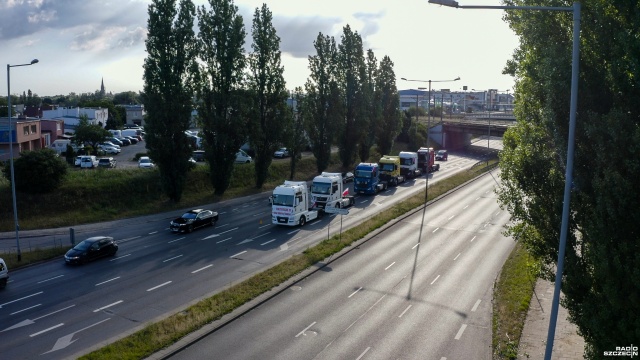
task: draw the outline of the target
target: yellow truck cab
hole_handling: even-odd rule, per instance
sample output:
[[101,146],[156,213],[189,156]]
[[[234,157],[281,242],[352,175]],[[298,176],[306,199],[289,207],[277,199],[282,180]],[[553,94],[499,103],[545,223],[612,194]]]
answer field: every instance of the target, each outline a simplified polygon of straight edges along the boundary
[[405,176],[401,174],[401,164],[400,157],[398,156],[383,155],[383,156],[378,163],[380,167],[380,176],[381,180],[387,182],[391,186],[396,186],[401,183],[405,181]]

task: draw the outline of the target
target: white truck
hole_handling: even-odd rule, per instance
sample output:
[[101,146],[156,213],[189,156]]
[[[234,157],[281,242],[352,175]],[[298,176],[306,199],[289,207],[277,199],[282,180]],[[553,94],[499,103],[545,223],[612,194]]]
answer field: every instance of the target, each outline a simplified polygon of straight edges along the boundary
[[307,222],[318,218],[319,211],[311,209],[309,192],[306,183],[301,181],[285,181],[283,185],[277,186],[274,190],[271,198],[272,214],[272,224],[291,226],[303,225]]
[[405,176],[408,179],[419,177],[422,175],[422,171],[418,166],[418,156],[417,152],[409,152],[401,151],[399,154],[401,166],[401,174]]
[[343,208],[355,205],[355,198],[348,195],[348,191],[345,192],[345,186],[342,175],[341,173],[322,172],[321,175],[316,176],[313,180],[311,188],[312,208],[319,209],[323,211],[326,207]]

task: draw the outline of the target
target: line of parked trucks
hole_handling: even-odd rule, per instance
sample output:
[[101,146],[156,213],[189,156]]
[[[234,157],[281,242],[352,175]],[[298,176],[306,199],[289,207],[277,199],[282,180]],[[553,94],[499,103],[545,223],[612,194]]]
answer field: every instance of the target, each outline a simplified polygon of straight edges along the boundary
[[[272,210],[272,223],[277,225],[300,226],[319,217],[328,208],[345,208],[355,205],[355,198],[349,194],[345,179],[341,173],[324,172],[314,178],[310,188],[305,181],[287,181],[275,188],[270,198]],[[356,166],[354,173],[354,189],[355,193],[375,194],[386,189],[391,186],[396,186],[408,179],[415,178],[439,170],[440,165],[435,163],[435,153],[433,148],[421,148],[416,152],[400,152],[398,156],[385,155],[376,163],[361,163]]]

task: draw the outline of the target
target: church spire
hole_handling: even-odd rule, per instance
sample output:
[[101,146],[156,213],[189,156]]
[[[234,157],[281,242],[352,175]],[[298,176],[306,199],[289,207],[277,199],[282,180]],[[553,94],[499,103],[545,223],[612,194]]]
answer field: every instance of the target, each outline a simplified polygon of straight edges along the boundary
[[104,97],[105,96],[105,92],[104,81],[102,77],[101,82],[101,86],[100,93],[101,97]]

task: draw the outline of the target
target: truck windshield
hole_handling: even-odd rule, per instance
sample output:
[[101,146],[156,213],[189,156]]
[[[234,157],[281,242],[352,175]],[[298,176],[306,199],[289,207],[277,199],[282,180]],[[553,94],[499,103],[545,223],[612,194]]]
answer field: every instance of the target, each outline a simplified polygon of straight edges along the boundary
[[372,176],[372,171],[368,170],[357,170],[356,168],[355,173],[355,177],[362,178],[371,178]]
[[317,194],[329,194],[330,192],[330,183],[325,183],[313,182],[311,189],[311,192]]
[[294,202],[294,196],[292,195],[276,194],[274,194],[272,199],[273,199],[272,205],[288,206],[293,206]]
[[414,164],[414,159],[412,158],[402,158],[401,161],[401,165],[405,165],[409,166]]
[[395,164],[382,164],[380,170],[382,171],[386,171],[390,172],[394,171],[395,166],[393,165]]

